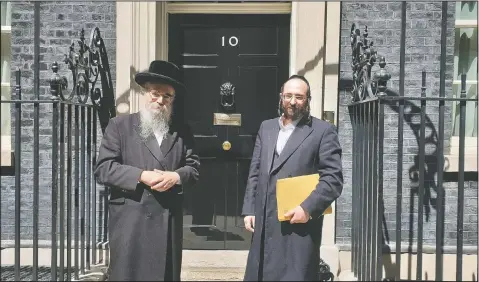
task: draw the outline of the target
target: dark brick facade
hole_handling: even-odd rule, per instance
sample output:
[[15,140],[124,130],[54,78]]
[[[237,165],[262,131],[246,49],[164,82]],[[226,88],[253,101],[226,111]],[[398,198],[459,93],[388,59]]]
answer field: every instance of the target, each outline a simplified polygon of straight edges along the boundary
[[[116,36],[116,2],[75,2],[40,2],[40,99],[50,99],[50,89],[48,81],[52,76],[51,66],[55,60],[59,63],[61,75],[66,75],[69,80],[70,90],[72,85],[71,74],[63,61],[72,42],[79,40],[80,30],[84,28],[86,41],[89,43],[90,33],[94,27],[99,27],[107,49],[114,86],[115,82]],[[15,85],[14,73],[17,69],[21,70],[22,99],[34,99],[34,2],[12,2],[12,77],[11,84]],[[50,240],[51,228],[51,199],[52,137],[52,105],[40,105],[40,159],[39,180],[39,240]],[[21,140],[22,144],[21,165],[21,240],[32,240],[33,230],[33,104],[22,106],[22,133]],[[1,187],[1,240],[14,240],[15,181],[14,176],[2,176]],[[101,131],[98,123],[97,144],[101,142]],[[17,140],[13,135],[12,144]],[[100,192],[102,187],[96,186]],[[12,124],[15,116],[12,115]],[[16,94],[12,93],[13,99]]]
[[[351,64],[350,28],[353,23],[358,23],[364,33],[364,25],[368,26],[369,38],[373,40],[378,53],[385,56],[391,79],[388,85],[391,95],[398,95],[399,87],[400,40],[401,32],[401,2],[343,2],[341,20],[340,96],[339,109],[339,133],[344,152],[345,185],[343,195],[338,201],[337,228],[336,236],[338,244],[347,247],[351,241],[351,221],[352,185],[352,129],[347,105],[350,101],[349,93],[352,76]],[[407,9],[405,72],[405,96],[421,96],[421,72],[424,68],[427,73],[427,97],[439,96],[441,40],[441,2],[424,2],[418,3],[408,2]],[[413,241],[412,246],[416,245],[417,232],[418,198],[415,191],[418,186],[418,170],[417,161],[419,150],[417,138],[420,118],[420,104],[415,102],[405,104],[403,171],[402,242]],[[397,138],[398,112],[397,105],[387,105],[385,110],[384,171],[384,199],[386,228],[390,244],[394,245],[396,222],[396,195],[398,136]],[[439,114],[438,102],[427,103],[426,137],[433,137],[426,147],[426,178],[424,213],[424,244],[435,246],[436,230],[436,214],[435,201],[436,197],[437,163],[436,155]],[[464,245],[477,246],[477,173],[466,176],[465,191]],[[444,186],[446,198],[445,219],[445,245],[456,246],[457,199],[458,193],[457,173],[446,173]],[[452,97],[452,89],[454,50],[454,34],[455,2],[449,2],[448,13],[446,59],[446,97]],[[445,147],[448,154],[448,141],[452,131],[452,103],[446,103],[445,116]]]

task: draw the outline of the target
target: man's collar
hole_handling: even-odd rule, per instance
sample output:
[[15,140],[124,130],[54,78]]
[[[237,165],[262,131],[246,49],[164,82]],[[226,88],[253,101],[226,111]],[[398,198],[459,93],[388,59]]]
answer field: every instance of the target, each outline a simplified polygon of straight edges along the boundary
[[301,116],[298,118],[294,120],[290,123],[286,125],[283,124],[284,114],[278,119],[279,123],[281,129],[286,129],[290,127],[296,127],[298,123],[302,120],[303,116]]

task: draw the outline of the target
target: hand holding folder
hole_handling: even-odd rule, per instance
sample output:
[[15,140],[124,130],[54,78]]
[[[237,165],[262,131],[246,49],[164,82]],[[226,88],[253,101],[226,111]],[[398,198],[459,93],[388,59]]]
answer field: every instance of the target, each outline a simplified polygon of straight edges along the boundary
[[[298,206],[307,198],[316,187],[319,181],[319,174],[310,174],[312,175],[307,175],[295,177],[291,177],[277,180],[276,189],[276,193],[278,212],[278,221],[288,221],[291,219],[285,217],[284,214]],[[333,209],[329,206],[323,214],[331,214]]]

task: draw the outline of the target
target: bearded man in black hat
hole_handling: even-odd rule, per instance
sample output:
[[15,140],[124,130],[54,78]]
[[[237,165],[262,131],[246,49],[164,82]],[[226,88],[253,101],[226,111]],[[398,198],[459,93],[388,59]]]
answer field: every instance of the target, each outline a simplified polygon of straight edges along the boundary
[[187,126],[181,122],[180,116],[175,114],[178,107],[177,101],[185,92],[185,87],[180,81],[180,71],[176,65],[165,61],[152,61],[148,72],[138,73],[135,77],[136,82],[143,88],[146,100],[145,107],[136,113],[116,117],[110,120],[102,139],[95,174],[99,183],[110,187],[109,211],[109,236],[110,252],[109,281],[180,281],[182,254],[182,217],[183,185],[193,185],[199,178],[199,159],[193,148],[193,137]]

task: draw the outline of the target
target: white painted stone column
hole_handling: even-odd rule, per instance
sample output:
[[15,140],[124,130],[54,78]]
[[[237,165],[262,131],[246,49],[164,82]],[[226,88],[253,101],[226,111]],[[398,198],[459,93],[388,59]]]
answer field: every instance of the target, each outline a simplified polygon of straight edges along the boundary
[[323,77],[322,73],[323,67],[322,49],[324,46],[324,24],[325,2],[302,2],[296,1],[292,3],[291,24],[290,65],[290,75],[298,73],[304,75],[310,84],[312,97],[311,104],[311,112],[313,116],[320,118],[322,113],[322,83]]
[[[324,110],[335,112],[335,123],[337,123],[338,79],[339,46],[340,38],[340,3],[326,2],[292,2],[291,27],[291,43],[290,74],[303,74],[310,83],[312,96],[311,105],[311,114],[321,120]],[[335,204],[333,204],[333,213],[324,217],[322,237],[321,256],[330,267],[333,274],[337,277],[339,269],[339,250],[335,244]]]
[[142,106],[144,102],[139,87],[134,80],[134,75],[138,72],[147,70],[151,61],[158,59],[166,59],[168,50],[163,47],[167,45],[167,25],[166,2],[117,2],[117,28],[116,91],[117,113],[121,114],[137,112]]

